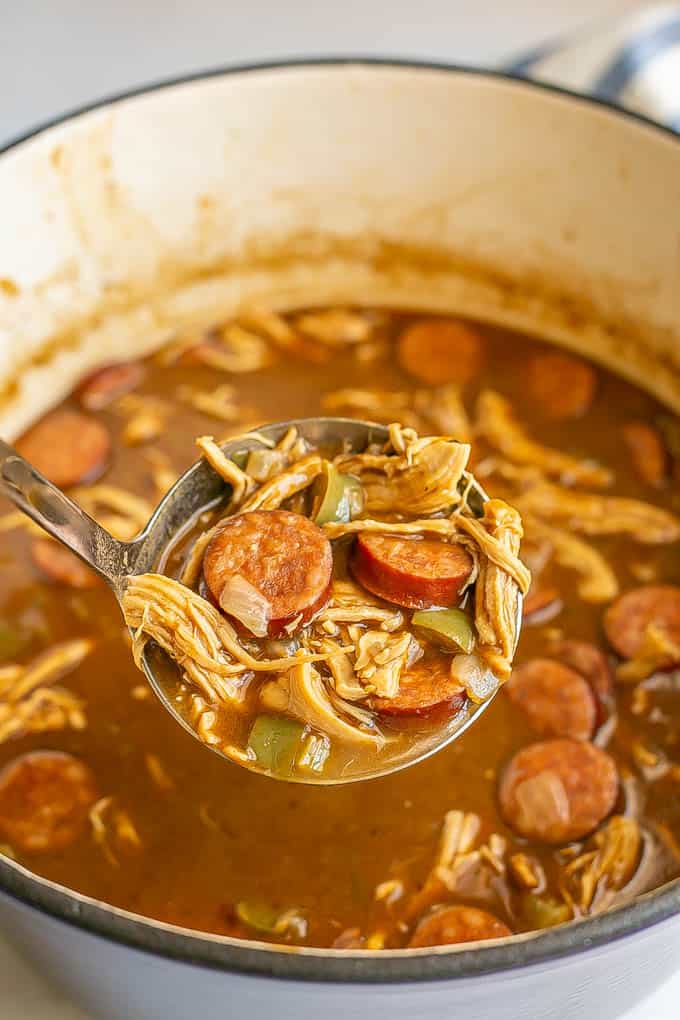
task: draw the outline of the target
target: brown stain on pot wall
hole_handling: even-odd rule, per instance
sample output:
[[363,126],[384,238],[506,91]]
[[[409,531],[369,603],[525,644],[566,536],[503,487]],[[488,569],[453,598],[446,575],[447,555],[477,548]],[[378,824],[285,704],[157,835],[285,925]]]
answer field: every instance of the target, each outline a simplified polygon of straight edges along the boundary
[[[590,280],[576,265],[557,258],[547,244],[536,261],[552,267],[549,272],[500,267],[466,253],[430,244],[403,244],[367,233],[352,239],[303,230],[283,239],[262,235],[242,244],[238,253],[215,257],[210,254],[223,238],[230,211],[224,195],[203,193],[196,197],[190,256],[180,253],[163,238],[150,218],[141,213],[116,176],[114,161],[114,118],[107,114],[89,126],[86,147],[81,137],[53,147],[47,159],[57,181],[70,226],[78,240],[80,252],[57,273],[22,296],[37,306],[49,303],[54,288],[71,287],[76,297],[91,303],[93,284],[96,290],[96,309],[71,315],[66,308],[63,323],[41,342],[40,349],[17,356],[12,377],[0,385],[0,411],[17,398],[24,373],[48,365],[62,353],[78,350],[83,338],[113,318],[146,309],[166,337],[178,326],[161,307],[171,295],[205,283],[260,274],[274,281],[299,269],[313,282],[315,268],[326,263],[366,268],[376,279],[376,293],[387,288],[404,295],[401,301],[392,293],[389,303],[418,309],[417,293],[442,294],[437,309],[512,324],[522,318],[521,327],[582,352],[634,380],[643,377],[662,400],[680,407],[680,325],[665,329],[629,320],[621,312],[621,295],[631,291],[631,283],[617,278]],[[450,203],[426,202],[410,212],[406,223],[425,225],[428,237],[447,232],[457,204],[466,197],[453,195]],[[277,212],[291,212],[293,220],[314,222],[314,215],[304,191],[290,190],[268,198]],[[339,203],[351,202],[369,218],[377,198],[352,192],[336,196]],[[19,294],[12,280],[0,281],[0,298]],[[653,292],[659,282],[639,279],[634,285],[638,292]],[[350,291],[339,296],[344,304],[357,299]],[[578,227],[565,225],[565,231],[576,239]],[[456,297],[448,307],[444,302],[447,289]],[[466,307],[466,291],[474,308]]]
[[[96,311],[78,318],[46,338],[39,350],[18,361],[14,377],[0,388],[0,407],[16,395],[18,378],[33,367],[44,366],[65,350],[77,350],[82,336],[102,326],[113,315],[127,314],[143,306],[160,316],[155,306],[170,294],[201,283],[260,271],[273,278],[297,267],[312,270],[323,261],[365,266],[395,289],[403,285],[406,296],[416,280],[433,291],[455,278],[472,287],[480,287],[489,297],[489,317],[495,319],[528,313],[535,318],[535,331],[582,352],[634,379],[640,371],[667,402],[680,405],[680,334],[677,329],[659,329],[620,318],[605,318],[596,304],[583,293],[573,293],[567,284],[533,271],[518,278],[460,253],[435,247],[405,246],[378,238],[340,239],[303,231],[283,241],[273,242],[263,237],[250,242],[238,256],[226,256],[207,265],[197,265],[170,258],[160,259],[153,279],[112,282],[104,288]],[[55,277],[35,288],[32,297],[37,300],[55,284]],[[62,280],[78,273],[78,266],[72,265],[59,274]],[[611,281],[613,304],[621,282]],[[211,206],[204,196],[202,208],[209,219]]]

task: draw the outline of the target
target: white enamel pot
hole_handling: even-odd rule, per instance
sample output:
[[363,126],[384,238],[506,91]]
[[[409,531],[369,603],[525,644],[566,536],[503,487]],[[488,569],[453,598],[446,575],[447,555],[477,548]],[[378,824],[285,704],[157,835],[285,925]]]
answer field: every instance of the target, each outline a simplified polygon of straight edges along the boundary
[[[259,300],[276,307],[325,302],[363,302],[455,311],[517,326],[592,356],[650,389],[669,405],[680,408],[680,139],[650,124],[578,97],[490,73],[383,62],[329,61],[219,72],[102,104],[12,145],[0,157],[0,434],[10,439],[96,365],[155,348],[181,327],[227,317],[243,301]],[[680,883],[672,883],[607,915],[491,945],[377,953],[280,949],[189,932],[116,910],[39,878],[4,858],[0,863],[0,915],[5,930],[95,1015],[117,1020],[237,1017],[307,1020],[363,1017],[563,1020],[617,1017],[680,966]]]

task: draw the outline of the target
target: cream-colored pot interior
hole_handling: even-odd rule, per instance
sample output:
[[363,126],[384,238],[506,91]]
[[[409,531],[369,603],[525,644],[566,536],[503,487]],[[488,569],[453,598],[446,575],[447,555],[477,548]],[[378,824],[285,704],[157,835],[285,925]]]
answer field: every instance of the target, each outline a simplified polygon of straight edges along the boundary
[[279,307],[320,302],[363,302],[459,311],[521,326],[607,361],[635,380],[644,377],[662,398],[680,406],[680,145],[663,132],[586,102],[491,76],[394,66],[339,65],[291,67],[212,77],[127,99],[66,122],[13,149],[0,158],[0,433],[10,439],[41,411],[61,398],[81,374],[96,365],[150,350],[187,325],[213,322],[254,301]]

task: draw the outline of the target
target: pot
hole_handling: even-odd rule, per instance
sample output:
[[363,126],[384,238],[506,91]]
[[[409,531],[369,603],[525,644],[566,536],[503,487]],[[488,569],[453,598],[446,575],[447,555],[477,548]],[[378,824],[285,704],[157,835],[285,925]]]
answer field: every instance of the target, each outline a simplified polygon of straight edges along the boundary
[[[150,351],[182,329],[229,317],[242,301],[264,301],[271,307],[351,302],[457,312],[514,326],[586,354],[646,387],[675,410],[680,404],[680,140],[663,129],[586,99],[492,73],[389,62],[333,61],[240,69],[161,86],[81,112],[9,147],[0,157],[0,430],[9,439],[67,393],[81,375],[105,362]],[[407,951],[360,952],[281,948],[197,933],[138,917],[36,877],[15,862],[0,860],[0,913],[5,931],[95,1015],[110,1018],[287,1017],[440,1017],[454,1011],[470,1020],[617,1017],[680,967],[680,882],[673,882],[603,916],[487,945]]]

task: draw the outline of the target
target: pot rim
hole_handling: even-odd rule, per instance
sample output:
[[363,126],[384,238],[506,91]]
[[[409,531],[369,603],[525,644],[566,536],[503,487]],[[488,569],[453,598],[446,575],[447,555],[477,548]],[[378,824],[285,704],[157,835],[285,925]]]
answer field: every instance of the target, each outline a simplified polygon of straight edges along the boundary
[[[20,864],[0,857],[0,893],[96,936],[158,956],[226,971],[288,980],[345,983],[413,983],[464,978],[507,971],[559,959],[621,939],[680,913],[680,878],[673,881],[607,913],[540,932],[517,935],[473,948],[458,946],[419,950],[354,951],[284,946],[203,933],[157,921],[106,904],[34,874]],[[610,116],[630,121],[680,143],[680,136],[672,129],[608,101],[543,82],[531,80],[517,73],[408,58],[336,55],[319,57],[301,57],[218,67],[154,82],[106,96],[45,121],[0,146],[0,157],[47,130],[114,103],[185,84],[234,75],[319,68],[361,67],[444,72],[497,80],[513,88],[533,90],[559,96],[574,103],[604,109]]]

